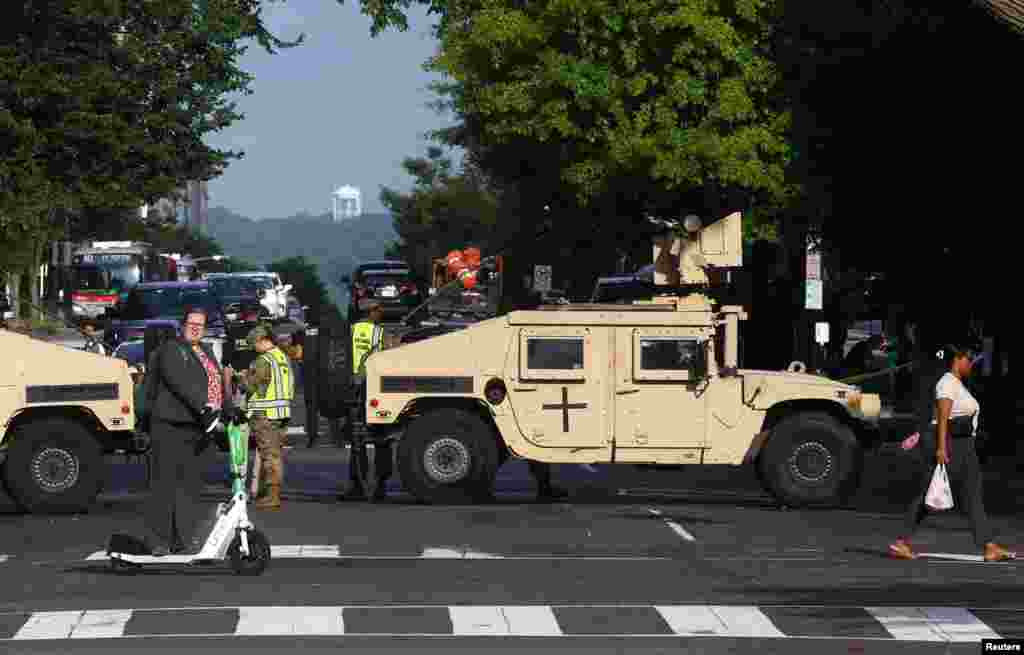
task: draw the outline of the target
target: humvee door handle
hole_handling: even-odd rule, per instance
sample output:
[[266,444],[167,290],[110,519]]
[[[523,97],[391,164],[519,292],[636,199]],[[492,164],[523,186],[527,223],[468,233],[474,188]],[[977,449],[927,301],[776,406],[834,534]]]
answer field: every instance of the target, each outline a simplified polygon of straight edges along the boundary
[[538,387],[532,386],[528,387],[514,387],[513,390],[516,391],[535,391],[539,388]]
[[616,392],[617,395],[624,395],[629,394],[636,393],[640,390],[636,389],[631,389],[629,390],[621,390]]

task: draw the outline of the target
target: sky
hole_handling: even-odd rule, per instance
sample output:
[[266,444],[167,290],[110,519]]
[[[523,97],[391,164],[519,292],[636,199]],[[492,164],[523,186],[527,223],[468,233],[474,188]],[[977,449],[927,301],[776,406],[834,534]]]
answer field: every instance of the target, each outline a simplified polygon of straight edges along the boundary
[[413,181],[400,167],[404,157],[424,155],[429,144],[423,133],[451,124],[452,119],[426,106],[434,97],[426,86],[439,77],[422,71],[422,63],[436,52],[436,40],[430,35],[433,18],[417,6],[410,11],[408,32],[388,31],[374,38],[369,35],[370,19],[359,12],[359,0],[291,0],[286,3],[264,2],[265,24],[281,39],[292,40],[304,31],[307,40],[300,46],[270,55],[253,41],[239,66],[254,77],[251,96],[238,96],[238,109],[246,117],[205,139],[211,147],[245,151],[245,158],[231,162],[222,176],[209,182],[209,207],[223,207],[250,219],[283,218],[306,212],[316,215],[330,212],[332,191],[345,184],[361,188],[363,213],[386,212],[379,199],[381,186],[406,191]]

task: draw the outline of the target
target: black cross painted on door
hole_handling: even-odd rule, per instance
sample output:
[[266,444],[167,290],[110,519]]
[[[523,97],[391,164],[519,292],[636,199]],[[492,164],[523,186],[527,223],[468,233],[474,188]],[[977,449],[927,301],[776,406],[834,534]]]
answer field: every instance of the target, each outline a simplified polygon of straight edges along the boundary
[[563,413],[563,432],[569,432],[569,418],[568,409],[584,409],[588,407],[587,403],[568,403],[568,388],[563,386],[562,389],[562,404],[543,404],[541,409],[561,409]]

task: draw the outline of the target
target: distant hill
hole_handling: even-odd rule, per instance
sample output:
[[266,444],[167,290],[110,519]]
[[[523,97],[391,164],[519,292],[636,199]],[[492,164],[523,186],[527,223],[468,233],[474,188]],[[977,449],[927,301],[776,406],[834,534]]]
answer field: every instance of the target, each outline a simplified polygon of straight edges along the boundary
[[222,246],[225,253],[265,266],[275,260],[301,255],[316,263],[321,279],[328,288],[332,298],[343,311],[348,301],[347,293],[339,284],[339,277],[351,272],[361,260],[382,257],[388,245],[399,238],[393,228],[391,214],[368,214],[339,223],[333,223],[329,214],[318,216],[302,214],[288,218],[254,220],[238,215],[223,207],[215,207],[208,211],[209,232]]

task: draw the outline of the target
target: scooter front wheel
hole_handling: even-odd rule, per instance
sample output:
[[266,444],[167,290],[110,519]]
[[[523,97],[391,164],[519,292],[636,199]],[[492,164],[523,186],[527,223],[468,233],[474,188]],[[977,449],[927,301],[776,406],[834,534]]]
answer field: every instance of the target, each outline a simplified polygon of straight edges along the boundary
[[248,555],[242,554],[241,543],[241,534],[236,534],[229,547],[227,553],[231,567],[236,574],[253,576],[262,574],[269,564],[271,557],[271,548],[268,540],[263,533],[255,529],[247,530]]

